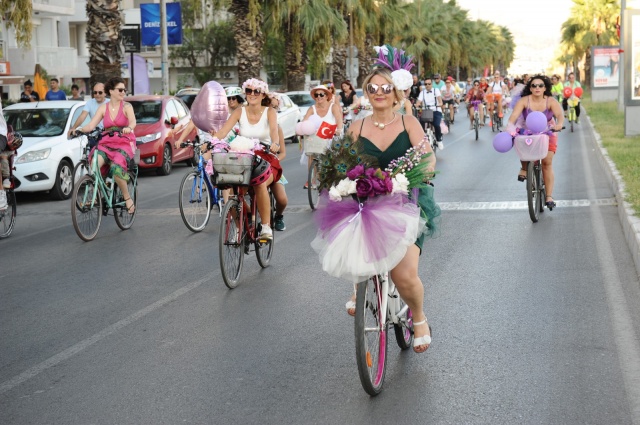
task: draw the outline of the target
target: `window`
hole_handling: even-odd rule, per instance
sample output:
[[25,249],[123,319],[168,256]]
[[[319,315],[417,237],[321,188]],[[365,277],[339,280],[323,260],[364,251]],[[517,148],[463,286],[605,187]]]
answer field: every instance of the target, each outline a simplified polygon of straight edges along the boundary
[[175,103],[177,110],[179,119],[182,119],[188,115],[188,109],[182,102],[178,100],[174,100],[173,102]]
[[159,121],[161,116],[162,105],[162,101],[130,101],[129,103],[132,105],[137,123],[154,123]]
[[8,125],[12,126],[14,130],[20,133],[25,137],[49,137],[61,135],[64,131],[71,110],[67,108],[53,108],[51,109],[26,109],[4,110],[4,114]]
[[176,107],[175,103],[173,100],[169,100],[167,103],[165,111],[165,120],[171,121],[169,120],[173,117],[179,117],[178,111]]

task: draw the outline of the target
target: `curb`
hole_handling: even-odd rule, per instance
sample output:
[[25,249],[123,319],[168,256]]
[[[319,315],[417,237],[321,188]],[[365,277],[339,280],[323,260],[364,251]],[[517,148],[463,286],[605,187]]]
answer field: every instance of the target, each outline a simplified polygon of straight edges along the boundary
[[[618,204],[618,214],[623,230],[624,235],[631,252],[632,256],[638,275],[640,275],[640,218],[634,216],[634,212],[629,203],[625,201],[626,194],[624,182],[615,164],[609,156],[607,150],[603,147],[601,136],[595,129],[588,114],[584,114],[589,121],[589,125],[593,134],[597,149],[600,154],[598,157],[608,179],[610,186],[613,190]],[[583,108],[583,113],[586,112]]]

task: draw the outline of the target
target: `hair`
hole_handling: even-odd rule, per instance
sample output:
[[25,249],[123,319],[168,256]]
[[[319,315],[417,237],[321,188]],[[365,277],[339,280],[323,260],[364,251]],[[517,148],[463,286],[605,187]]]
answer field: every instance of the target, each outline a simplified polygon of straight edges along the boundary
[[71,87],[72,91],[74,89],[79,90],[79,86],[77,84],[73,84]]
[[477,78],[476,80],[473,80],[473,84],[475,85],[476,83],[479,84],[480,84],[480,82]]
[[403,93],[394,84],[391,72],[388,68],[382,67],[376,67],[364,80],[361,87],[365,88],[364,92],[365,92],[368,99],[369,95],[366,88],[374,76],[380,76],[386,80],[389,84],[393,85],[394,89],[393,93],[394,93],[396,103],[402,101],[404,97]]
[[54,82],[59,83],[59,80],[56,78],[51,78],[50,80],[51,82],[56,81]]
[[265,93],[262,94],[266,95],[262,98],[261,102],[261,106],[265,106],[270,107],[271,105],[271,98]]
[[114,77],[110,79],[109,79],[105,85],[105,89],[108,94],[110,91],[115,89],[116,85],[120,84],[121,83],[126,85],[126,84],[123,78],[119,77]]
[[533,81],[537,79],[543,81],[545,88],[544,95],[550,97],[552,96],[551,91],[552,84],[548,77],[544,75],[539,74],[530,78],[523,90],[521,95],[522,97],[527,96],[532,94],[531,89],[531,85]]
[[30,86],[33,87],[33,82],[32,84],[31,80],[26,80],[28,81],[25,81],[23,85],[26,87],[26,86]]
[[335,88],[334,83],[330,80],[323,80],[321,83],[321,84],[326,86],[333,96],[335,93]]
[[355,92],[355,90],[352,84],[349,80],[346,80],[342,82],[340,86],[342,88],[343,85],[348,85],[350,90],[353,92]]
[[571,76],[572,75],[576,76],[575,75],[575,73],[574,72],[570,72],[567,76],[567,78]]

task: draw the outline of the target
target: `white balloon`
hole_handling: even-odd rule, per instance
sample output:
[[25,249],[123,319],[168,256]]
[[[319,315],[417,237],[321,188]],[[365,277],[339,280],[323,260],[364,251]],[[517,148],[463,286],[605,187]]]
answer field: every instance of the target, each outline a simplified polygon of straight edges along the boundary
[[322,122],[322,119],[318,116],[314,114],[308,118],[308,122],[309,121],[313,123],[316,130],[319,128]]

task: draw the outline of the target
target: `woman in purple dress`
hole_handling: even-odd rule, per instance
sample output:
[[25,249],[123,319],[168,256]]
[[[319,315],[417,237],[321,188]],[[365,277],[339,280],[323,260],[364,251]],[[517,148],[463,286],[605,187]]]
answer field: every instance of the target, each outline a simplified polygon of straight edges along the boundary
[[[105,131],[97,147],[92,150],[91,155],[98,153],[98,163],[103,175],[111,175],[120,189],[125,200],[127,210],[131,214],[136,210],[127,188],[127,181],[129,180],[128,169],[129,160],[133,159],[136,143],[134,132],[136,122],[133,107],[123,100],[126,95],[126,86],[123,78],[115,77],[107,82],[105,88],[110,97],[110,101],[100,106],[90,123],[77,129],[84,133],[91,132],[102,120]],[[121,133],[110,136],[107,132],[115,130]]]

